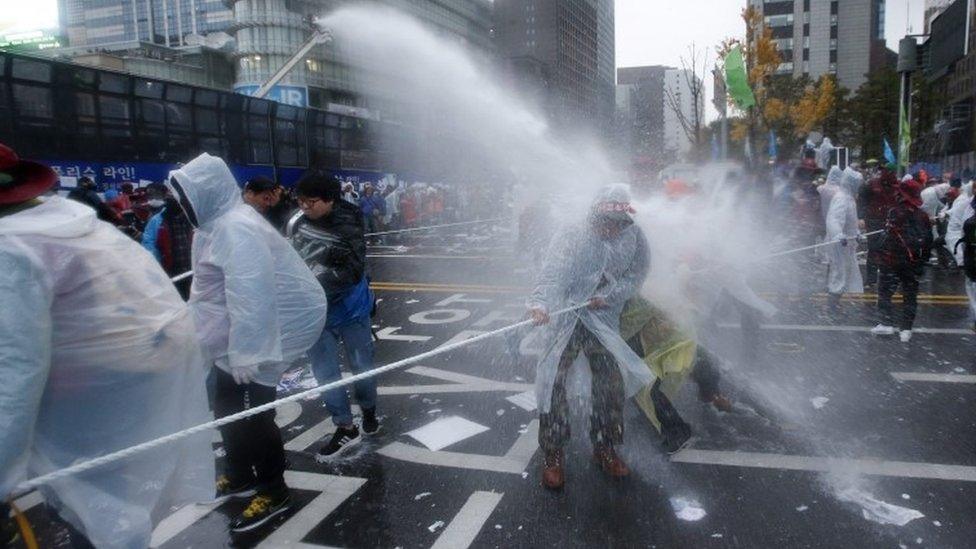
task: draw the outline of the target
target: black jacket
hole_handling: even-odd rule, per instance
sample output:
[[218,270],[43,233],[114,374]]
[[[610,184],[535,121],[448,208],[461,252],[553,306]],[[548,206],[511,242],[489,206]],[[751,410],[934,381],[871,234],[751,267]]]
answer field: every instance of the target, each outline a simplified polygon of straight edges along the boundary
[[927,263],[933,244],[933,238],[930,219],[921,209],[903,204],[899,204],[888,211],[885,229],[880,245],[878,263],[890,267],[909,267],[920,269]]
[[[362,213],[358,207],[343,200],[336,200],[333,211],[326,217],[316,220],[311,220],[306,218],[302,221],[325,235],[324,239],[313,240],[303,237],[300,230],[294,238],[299,249],[320,250],[309,262],[313,272],[323,287],[328,297],[335,297],[349,290],[362,280],[366,269],[366,244],[364,236],[364,223]],[[309,254],[303,253],[304,257],[309,260]]]

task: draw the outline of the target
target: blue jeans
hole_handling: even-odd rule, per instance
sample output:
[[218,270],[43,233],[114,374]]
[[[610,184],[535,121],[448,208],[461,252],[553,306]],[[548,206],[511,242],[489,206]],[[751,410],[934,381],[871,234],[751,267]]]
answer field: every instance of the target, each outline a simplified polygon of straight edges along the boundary
[[[344,343],[350,370],[356,375],[373,369],[374,349],[371,330],[370,318],[367,316],[332,328],[325,328],[319,339],[309,351],[313,374],[320,385],[331,383],[341,379],[339,356],[339,339]],[[348,394],[344,386],[324,392],[324,401],[335,425],[346,427],[352,425],[353,421]],[[375,378],[367,378],[353,384],[356,399],[361,408],[375,408],[377,396],[377,384]]]

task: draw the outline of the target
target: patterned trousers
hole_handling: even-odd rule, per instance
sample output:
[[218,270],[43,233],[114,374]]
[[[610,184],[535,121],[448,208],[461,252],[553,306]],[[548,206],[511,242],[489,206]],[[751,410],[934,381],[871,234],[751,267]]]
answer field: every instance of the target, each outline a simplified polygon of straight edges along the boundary
[[592,376],[592,405],[590,439],[594,447],[622,445],[624,432],[623,419],[624,390],[622,377],[614,357],[582,323],[578,322],[561,357],[553,389],[549,413],[540,414],[539,444],[546,454],[562,448],[571,436],[566,390],[567,377],[573,364],[580,352],[584,353],[590,365]]

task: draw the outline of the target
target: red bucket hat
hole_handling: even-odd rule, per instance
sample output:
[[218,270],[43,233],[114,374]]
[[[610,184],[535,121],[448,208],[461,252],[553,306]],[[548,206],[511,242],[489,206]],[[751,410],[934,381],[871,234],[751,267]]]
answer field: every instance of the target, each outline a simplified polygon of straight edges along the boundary
[[917,181],[911,179],[900,183],[899,190],[900,197],[906,202],[917,208],[922,206],[923,202],[921,197],[922,185]]
[[39,196],[52,188],[57,182],[59,178],[56,172],[42,164],[21,159],[12,149],[0,143],[0,205],[16,204],[30,200]]

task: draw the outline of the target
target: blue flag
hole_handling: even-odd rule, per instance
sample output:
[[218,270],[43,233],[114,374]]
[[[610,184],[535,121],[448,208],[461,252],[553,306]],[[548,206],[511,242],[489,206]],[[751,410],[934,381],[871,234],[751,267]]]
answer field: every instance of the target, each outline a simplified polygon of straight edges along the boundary
[[768,155],[770,159],[776,159],[778,156],[778,149],[775,132],[770,129],[769,138]]
[[895,155],[889,143],[885,137],[884,142],[884,156],[886,161],[890,164],[896,164],[897,160]]

